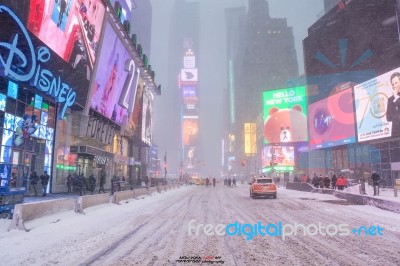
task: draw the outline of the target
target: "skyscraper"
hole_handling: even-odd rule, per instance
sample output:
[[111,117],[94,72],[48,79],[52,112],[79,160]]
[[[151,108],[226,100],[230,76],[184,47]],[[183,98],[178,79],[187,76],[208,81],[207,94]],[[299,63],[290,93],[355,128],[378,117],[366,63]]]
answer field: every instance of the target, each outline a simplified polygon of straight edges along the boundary
[[237,54],[235,55],[237,63],[235,77],[235,110],[236,116],[235,131],[237,143],[236,148],[236,156],[240,157],[244,156],[244,148],[242,138],[244,123],[257,123],[257,146],[260,150],[262,146],[263,127],[262,114],[262,100],[261,96],[263,91],[268,90],[285,87],[288,79],[298,76],[299,72],[292,28],[288,27],[286,18],[271,18],[269,14],[269,6],[267,0],[249,0],[247,15],[243,22],[243,30]]

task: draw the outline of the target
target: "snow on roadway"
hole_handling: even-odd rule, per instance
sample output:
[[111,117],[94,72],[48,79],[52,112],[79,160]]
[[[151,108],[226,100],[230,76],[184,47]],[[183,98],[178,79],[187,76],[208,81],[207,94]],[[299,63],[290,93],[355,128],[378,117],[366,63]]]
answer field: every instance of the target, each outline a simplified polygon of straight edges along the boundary
[[[220,257],[226,265],[400,265],[400,257],[398,250],[400,243],[400,215],[368,206],[348,205],[347,202],[330,195],[295,191],[279,188],[278,199],[250,199],[248,185],[229,188],[220,185],[209,188],[193,186],[168,191],[138,200],[127,201],[120,205],[104,205],[88,209],[85,215],[67,213],[39,219],[30,223],[31,231],[25,232],[16,230],[6,231],[11,220],[0,220],[0,253],[2,265],[199,265],[194,263],[177,262],[180,256]],[[351,227],[378,225],[384,228],[383,236],[358,236],[351,234],[347,236],[303,236],[300,231],[298,236],[289,236],[284,240],[279,236],[256,236],[250,240],[245,240],[246,236],[208,236],[202,232],[198,235],[188,235],[188,224],[194,218],[196,224],[227,224],[235,222],[255,224],[259,221],[265,225],[269,223],[301,223],[305,225],[321,223],[325,225],[346,223]]]

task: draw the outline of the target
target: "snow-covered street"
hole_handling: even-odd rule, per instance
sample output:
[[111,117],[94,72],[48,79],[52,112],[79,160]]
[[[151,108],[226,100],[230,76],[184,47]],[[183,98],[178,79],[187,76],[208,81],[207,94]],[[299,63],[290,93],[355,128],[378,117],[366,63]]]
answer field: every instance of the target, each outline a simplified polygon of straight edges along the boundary
[[[253,199],[249,197],[249,185],[230,188],[218,185],[214,187],[187,186],[135,200],[127,201],[120,205],[103,205],[88,209],[86,215],[67,213],[47,217],[31,222],[29,232],[15,230],[7,231],[10,220],[0,220],[0,252],[2,265],[197,265],[197,263],[178,262],[180,257],[220,258],[224,265],[400,265],[400,258],[398,250],[400,243],[400,215],[368,206],[347,205],[348,203],[330,195],[307,193],[279,188],[278,199]],[[213,235],[208,237],[201,229],[199,235],[195,235],[195,229],[190,236],[188,230],[189,222],[194,219],[196,224],[229,224],[234,222],[255,224],[259,221],[264,224],[274,223],[293,224],[348,224],[350,229],[362,226],[379,226],[384,228],[383,235],[337,235],[331,236],[325,235],[305,236],[301,233],[296,236],[287,236],[285,240],[278,236],[256,236],[250,240],[246,240],[246,236]]]

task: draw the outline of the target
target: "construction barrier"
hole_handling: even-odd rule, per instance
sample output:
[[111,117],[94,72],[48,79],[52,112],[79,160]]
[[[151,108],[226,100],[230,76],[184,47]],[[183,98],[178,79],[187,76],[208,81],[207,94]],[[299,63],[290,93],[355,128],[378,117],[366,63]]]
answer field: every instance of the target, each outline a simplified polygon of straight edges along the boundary
[[135,189],[135,198],[140,197],[138,196],[148,195],[149,193],[147,188],[142,188],[138,189]]
[[83,210],[90,207],[102,204],[106,204],[110,203],[110,197],[108,193],[104,193],[100,194],[90,195],[84,196],[80,196],[77,201],[75,210],[79,213],[83,213],[84,214]]
[[71,198],[67,199],[59,199],[28,203],[16,204],[14,210],[13,218],[8,230],[17,229],[21,230],[30,231],[26,228],[25,223],[32,220],[55,214],[62,212],[75,210],[75,200]]
[[116,204],[120,204],[121,201],[135,198],[135,190],[127,190],[123,191],[120,191],[114,192],[112,199],[112,203]]

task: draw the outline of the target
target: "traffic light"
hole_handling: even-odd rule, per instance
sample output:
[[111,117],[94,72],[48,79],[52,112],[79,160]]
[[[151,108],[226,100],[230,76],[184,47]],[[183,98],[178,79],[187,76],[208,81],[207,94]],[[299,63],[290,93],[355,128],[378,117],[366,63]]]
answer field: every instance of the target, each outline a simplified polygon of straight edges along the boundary
[[245,166],[245,161],[243,159],[241,162],[241,166]]

